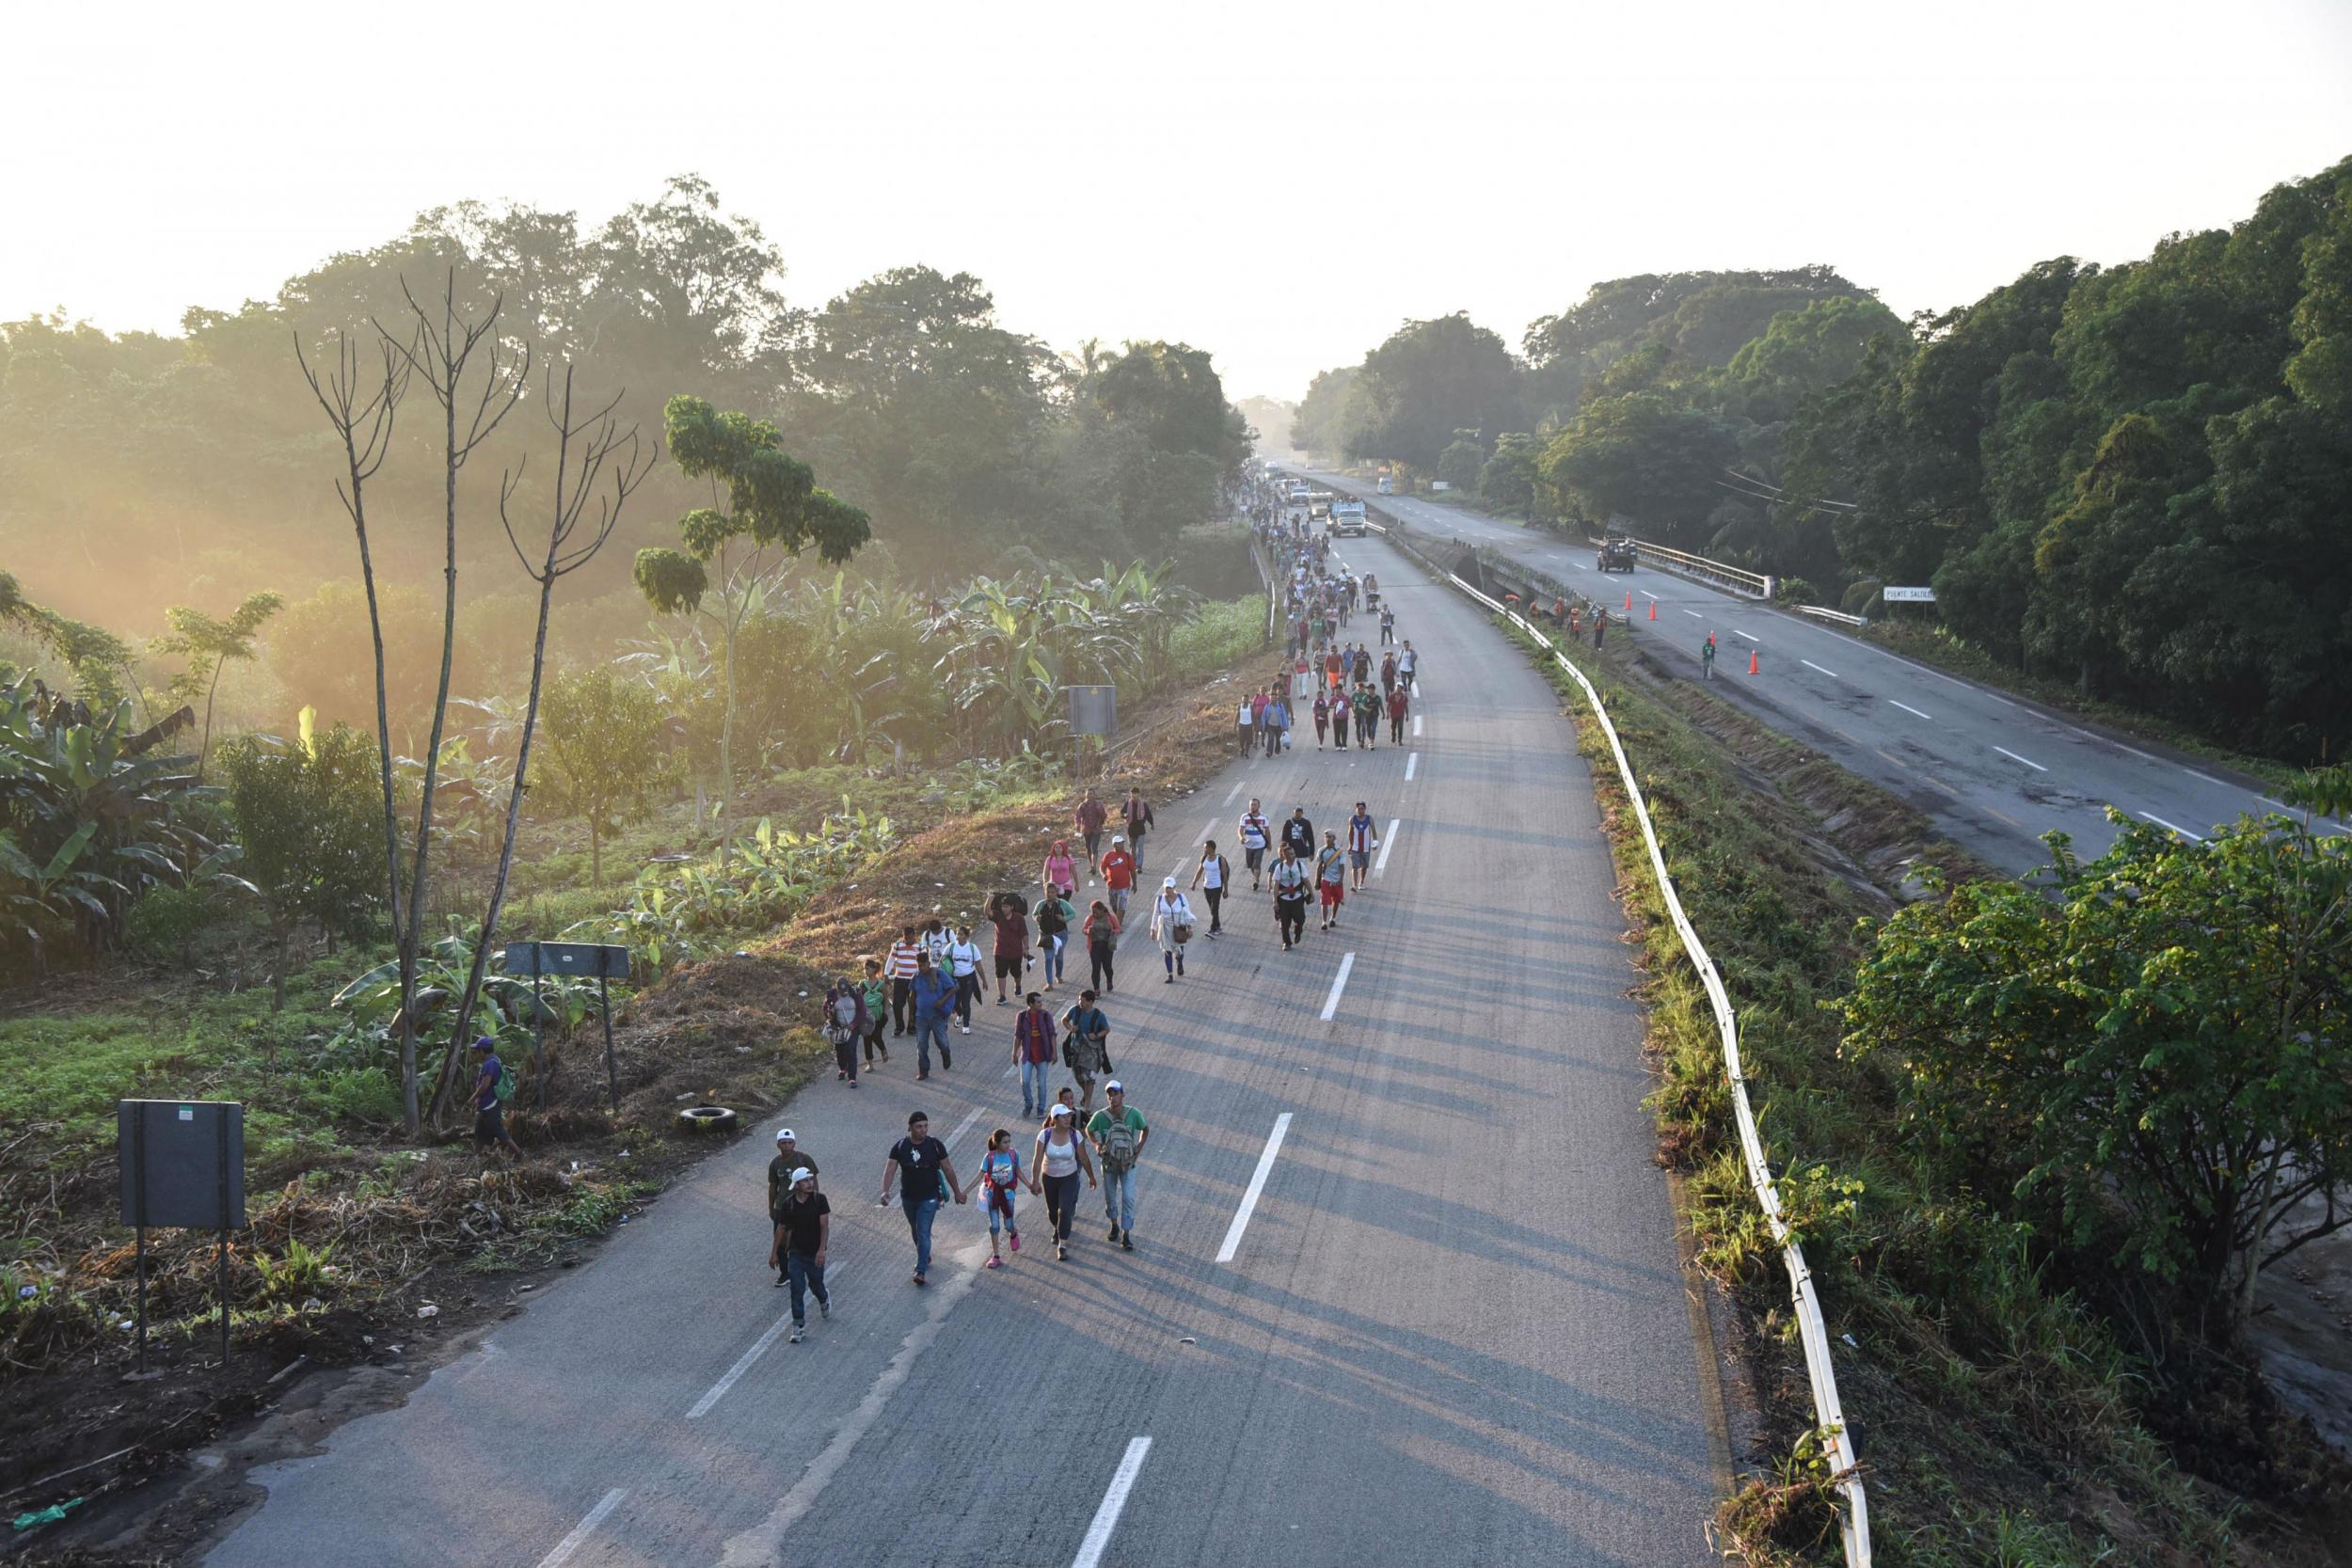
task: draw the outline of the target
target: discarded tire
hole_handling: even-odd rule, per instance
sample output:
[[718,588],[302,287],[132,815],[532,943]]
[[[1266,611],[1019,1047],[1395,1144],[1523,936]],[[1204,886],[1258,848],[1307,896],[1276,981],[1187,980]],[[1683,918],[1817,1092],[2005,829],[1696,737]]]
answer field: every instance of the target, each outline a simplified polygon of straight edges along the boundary
[[738,1113],[732,1109],[714,1105],[696,1105],[678,1112],[677,1120],[683,1131],[691,1133],[732,1133],[737,1130],[739,1119]]

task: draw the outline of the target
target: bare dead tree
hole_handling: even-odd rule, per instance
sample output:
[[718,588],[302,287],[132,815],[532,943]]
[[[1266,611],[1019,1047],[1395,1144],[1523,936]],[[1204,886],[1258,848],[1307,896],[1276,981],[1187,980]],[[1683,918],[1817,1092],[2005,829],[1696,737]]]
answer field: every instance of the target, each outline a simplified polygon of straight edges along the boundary
[[423,768],[405,924],[399,934],[400,1047],[405,1122],[412,1138],[421,1129],[415,1011],[421,935],[425,917],[438,768],[445,734],[456,627],[458,477],[467,461],[488,438],[527,392],[531,350],[527,343],[510,345],[497,333],[503,299],[495,293],[480,316],[469,318],[458,309],[455,268],[447,273],[443,298],[437,308],[421,304],[402,278],[402,291],[415,324],[405,340],[374,322],[379,337],[442,408],[445,516],[443,633],[440,663]]
[[[410,948],[400,885],[401,863],[387,693],[386,659],[379,599],[364,499],[366,483],[379,470],[390,446],[398,405],[407,385],[410,358],[379,333],[377,364],[367,366],[361,348],[339,328],[334,335],[334,363],[323,372],[312,365],[297,328],[293,340],[298,367],[344,450],[345,472],[335,490],[353,526],[359,557],[372,639],[386,859],[387,907],[396,942],[405,951]],[[413,1074],[405,1085],[410,1136],[418,1131]]]
[[531,679],[506,813],[501,855],[485,913],[437,1081],[431,1112],[437,1121],[444,1115],[455,1086],[491,950],[497,936],[510,878],[544,678],[547,637],[556,582],[592,561],[609,540],[628,497],[644,483],[659,458],[659,445],[642,442],[636,427],[622,431],[612,417],[625,392],[591,414],[575,415],[573,365],[565,363],[559,398],[551,368],[547,376],[543,405],[556,437],[557,451],[546,544],[534,556],[522,546],[513,510],[526,465],[501,475],[500,519],[520,566],[540,586]]

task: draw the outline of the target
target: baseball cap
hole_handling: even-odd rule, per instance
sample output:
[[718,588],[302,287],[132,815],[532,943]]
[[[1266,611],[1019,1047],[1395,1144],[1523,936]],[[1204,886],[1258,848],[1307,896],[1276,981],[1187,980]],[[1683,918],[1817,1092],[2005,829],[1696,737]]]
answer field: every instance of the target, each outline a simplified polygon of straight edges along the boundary
[[817,1174],[812,1168],[803,1166],[794,1170],[791,1175],[791,1181],[796,1184],[803,1180],[814,1180]]
[[1123,1092],[1123,1086],[1120,1081],[1112,1078],[1105,1085],[1106,1092]]
[[1126,842],[1125,835],[1121,834],[1114,834],[1111,841],[1115,844],[1122,844]]
[[495,1047],[495,1041],[492,1037],[485,1036],[477,1037],[472,1046],[473,1051],[493,1051]]
[[1049,1113],[1049,1119],[1071,1117],[1074,1115],[1071,1106],[1060,1104],[1055,1104]]
[[775,1136],[778,1142],[789,1141],[796,1141],[797,1135],[794,1131],[788,1128],[779,1130]]
[[1171,876],[1164,879],[1163,887],[1173,889],[1177,885],[1174,878]]

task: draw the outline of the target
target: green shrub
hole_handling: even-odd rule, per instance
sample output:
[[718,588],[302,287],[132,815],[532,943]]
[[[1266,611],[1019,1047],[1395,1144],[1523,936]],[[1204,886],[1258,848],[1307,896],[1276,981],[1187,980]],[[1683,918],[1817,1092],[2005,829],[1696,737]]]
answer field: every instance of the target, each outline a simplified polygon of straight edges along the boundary
[[1263,647],[1267,618],[1263,596],[1253,596],[1204,604],[1172,634],[1170,647],[1172,671],[1179,680],[1197,680],[1217,672]]
[[189,888],[162,887],[151,892],[131,911],[125,929],[130,947],[146,957],[187,966],[193,963],[195,940],[218,919],[219,895]]

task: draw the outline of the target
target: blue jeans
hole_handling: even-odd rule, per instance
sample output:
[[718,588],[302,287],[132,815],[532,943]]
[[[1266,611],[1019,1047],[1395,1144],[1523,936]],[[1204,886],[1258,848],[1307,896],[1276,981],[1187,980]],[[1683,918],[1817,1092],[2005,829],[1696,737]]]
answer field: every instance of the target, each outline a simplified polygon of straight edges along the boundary
[[824,1268],[813,1259],[787,1249],[786,1256],[792,1318],[797,1326],[805,1323],[805,1296],[813,1293],[820,1304],[829,1304],[829,1296],[824,1280]]
[[1050,939],[1044,952],[1044,983],[1050,985],[1059,982],[1066,976],[1065,962],[1066,936],[1057,935]]
[[1050,1103],[1049,1080],[1051,1062],[1021,1062],[1021,1076],[1025,1113],[1041,1114]]
[[930,1049],[935,1037],[944,1061],[950,1059],[951,1055],[946,1036],[947,1014],[921,1016],[917,1021],[918,1071],[928,1073],[930,1068]]
[[933,1223],[942,1201],[936,1196],[913,1202],[902,1197],[901,1204],[914,1238],[916,1253],[915,1275],[926,1275],[930,1269]]
[[1133,1229],[1135,1210],[1135,1171],[1133,1166],[1115,1175],[1105,1166],[1103,1171],[1102,1185],[1105,1202],[1106,1217],[1123,1230]]

